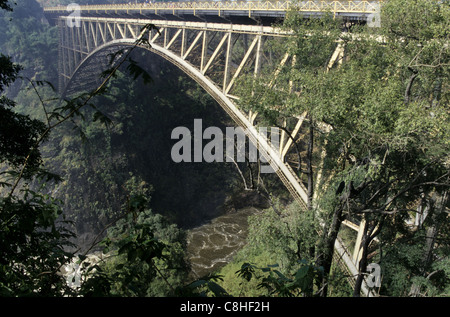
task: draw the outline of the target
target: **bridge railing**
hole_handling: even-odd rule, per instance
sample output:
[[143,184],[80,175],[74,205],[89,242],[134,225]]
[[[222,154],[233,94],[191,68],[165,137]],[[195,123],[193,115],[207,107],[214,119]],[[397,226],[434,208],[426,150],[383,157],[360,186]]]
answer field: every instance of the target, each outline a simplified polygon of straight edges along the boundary
[[[159,10],[194,11],[198,10],[215,11],[219,10],[223,11],[285,11],[294,8],[301,12],[318,12],[329,11],[337,13],[345,12],[346,13],[358,13],[367,14],[376,13],[379,8],[379,4],[384,0],[370,1],[332,0],[311,0],[309,1],[278,1],[274,2],[270,1],[221,1],[199,2],[164,2],[146,3],[124,4],[98,5],[90,5],[80,6],[80,11],[136,11],[155,11]],[[66,6],[58,6],[56,7],[48,7],[43,10],[58,13],[66,12]]]

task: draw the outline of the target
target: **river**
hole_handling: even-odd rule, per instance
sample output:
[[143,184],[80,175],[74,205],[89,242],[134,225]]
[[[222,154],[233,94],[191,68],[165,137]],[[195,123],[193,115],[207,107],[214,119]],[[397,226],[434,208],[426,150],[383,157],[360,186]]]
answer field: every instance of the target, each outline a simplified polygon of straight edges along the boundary
[[198,227],[188,230],[187,249],[188,257],[191,263],[192,273],[195,278],[201,277],[218,269],[224,266],[231,261],[236,252],[245,245],[248,231],[248,217],[261,211],[254,207],[247,207],[215,218],[209,222]]

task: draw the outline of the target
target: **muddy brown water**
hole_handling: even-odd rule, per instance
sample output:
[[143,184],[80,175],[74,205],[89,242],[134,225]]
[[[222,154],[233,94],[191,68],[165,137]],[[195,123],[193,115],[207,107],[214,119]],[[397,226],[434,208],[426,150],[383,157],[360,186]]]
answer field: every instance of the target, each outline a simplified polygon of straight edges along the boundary
[[187,251],[192,269],[192,275],[196,278],[198,278],[215,271],[224,266],[231,261],[234,255],[245,245],[248,232],[248,217],[261,211],[253,207],[248,207],[215,218],[208,223],[192,229],[187,232],[188,240]]

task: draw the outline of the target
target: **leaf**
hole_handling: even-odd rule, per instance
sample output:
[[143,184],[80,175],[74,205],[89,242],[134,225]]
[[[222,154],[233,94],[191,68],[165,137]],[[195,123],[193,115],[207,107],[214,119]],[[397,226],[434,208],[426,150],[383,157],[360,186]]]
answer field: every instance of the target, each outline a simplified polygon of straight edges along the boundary
[[120,247],[118,253],[119,255],[125,253],[126,251],[127,253],[129,249],[134,246],[134,243],[131,241],[128,242],[124,244],[124,245]]
[[115,73],[115,68],[111,67],[113,68],[109,68],[101,72],[100,77],[101,78],[106,78],[110,76],[112,76],[112,78],[116,78],[117,76],[116,71]]
[[105,115],[101,112],[100,111],[96,111],[93,116],[93,121],[96,122],[98,121],[105,125],[107,127],[108,127],[112,124],[112,120]]
[[249,263],[244,263],[243,265],[242,263],[241,269],[235,272],[240,277],[241,277],[246,280],[249,281],[251,280],[255,271],[253,265]]
[[135,61],[130,58],[129,59],[129,63],[127,67],[127,71],[128,70],[130,75],[134,76],[134,80],[136,80],[141,75],[144,82],[144,84],[152,83],[154,81],[153,80],[147,71],[146,71],[141,67]]
[[302,279],[307,275],[309,271],[309,267],[308,266],[304,266],[302,267],[296,272],[295,277],[297,280],[301,280]]
[[154,29],[155,31],[156,29],[159,34],[160,34],[159,28],[154,24],[150,23],[149,23],[145,25],[141,28],[140,32],[142,33],[144,31],[150,31]]
[[277,270],[273,270],[273,271],[279,278],[280,279],[284,282],[285,282],[292,281],[283,274]]
[[133,248],[129,250],[127,256],[128,261],[133,262],[135,261],[138,255],[138,253],[136,249]]
[[228,297],[230,296],[226,290],[222,287],[216,283],[212,281],[210,281],[209,283],[208,281],[208,286],[209,290],[211,290],[215,296],[216,297]]
[[198,279],[200,280],[196,280],[188,285],[188,287],[193,288],[197,288],[203,286],[207,284],[207,281],[202,279]]
[[0,187],[9,187],[12,185],[10,183],[4,182],[0,182]]
[[55,92],[56,90],[54,86],[51,82],[43,80],[38,80],[33,82],[38,86],[43,86],[47,85]]
[[46,182],[54,181],[54,182],[58,183],[62,181],[63,180],[62,177],[57,174],[47,171],[43,169],[39,168],[36,172],[36,177]]

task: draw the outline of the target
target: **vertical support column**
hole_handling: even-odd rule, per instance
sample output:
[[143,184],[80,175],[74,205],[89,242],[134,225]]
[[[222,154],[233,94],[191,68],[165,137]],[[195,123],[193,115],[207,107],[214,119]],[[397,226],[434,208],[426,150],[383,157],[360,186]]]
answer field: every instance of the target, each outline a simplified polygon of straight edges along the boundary
[[206,28],[203,32],[202,45],[201,61],[200,68],[201,72],[203,72],[203,70],[206,64],[208,45],[208,38]]
[[94,32],[93,33],[94,43],[94,47],[97,47],[98,45],[99,32],[98,29],[99,26],[97,24],[99,23],[95,22],[91,22],[92,28],[96,31]]
[[[69,29],[67,25],[65,23],[63,27],[64,29],[64,42],[63,40],[64,45],[64,49],[65,57],[63,65],[64,63],[64,75],[67,76],[71,75],[70,74],[71,67],[70,65],[71,61],[70,42]],[[66,77],[65,78],[65,83],[66,81]]]
[[83,53],[81,37],[81,29],[80,31],[81,23],[79,28],[76,25],[71,27],[74,31],[73,33],[75,46],[74,45],[74,50],[77,57],[75,61],[76,63],[75,67],[76,66],[83,60]]
[[364,228],[366,223],[365,219],[362,219],[358,231],[357,239],[356,240],[354,249],[353,254],[353,260],[357,268],[362,255],[361,252],[362,234],[363,236]]
[[106,23],[98,22],[97,22],[100,33],[102,38],[102,43],[100,44],[106,44],[107,40],[106,39]]
[[[280,157],[281,157],[286,140],[286,133],[284,129],[280,129],[281,131],[279,147],[279,151]],[[283,128],[286,128],[287,124],[287,121],[285,117],[283,120]],[[283,157],[282,159],[284,159]]]
[[180,55],[183,59],[185,53],[186,47],[186,31],[185,27],[182,28],[182,32],[181,49]]
[[[279,151],[281,159],[284,161],[286,155],[288,150],[292,143],[293,142],[291,138],[288,139],[290,140],[286,140],[286,132],[282,129],[281,135],[280,146]],[[294,138],[298,132],[303,122],[303,119],[299,119],[291,137]],[[289,80],[289,94],[293,93],[294,85],[292,80]],[[292,59],[292,66],[294,67],[296,64],[296,56],[294,55]],[[286,119],[284,119],[283,126],[284,127],[286,127]],[[289,144],[285,144],[288,143],[289,141]]]
[[79,50],[82,52],[84,52],[88,53],[87,50],[84,49],[83,44],[83,38],[81,32],[81,27],[82,29],[81,24],[82,26],[81,22],[79,27],[76,27],[78,43],[79,43]]
[[58,26],[59,44],[58,55],[59,53],[58,60],[58,87],[59,93],[62,93],[65,86],[65,81],[63,76],[64,72],[64,60],[65,62],[64,50],[63,45],[64,47],[64,40],[63,23],[61,18],[59,19],[58,20]]
[[112,29],[111,26],[109,22],[105,23],[107,24],[107,28],[109,32],[111,40],[115,40],[116,38],[115,33],[116,35],[115,29],[115,25],[114,23]]
[[[257,35],[258,40],[257,41],[256,45],[255,60],[254,77],[256,78],[259,73],[260,73],[261,67],[262,47],[262,35]],[[254,113],[250,110],[248,115],[250,123],[253,125],[257,115],[257,113]],[[252,94],[254,93],[253,91]]]
[[164,27],[164,38],[163,47],[165,48],[167,46],[168,36],[168,32],[170,32],[170,29],[166,27],[165,29]]
[[226,90],[228,83],[230,75],[230,68],[232,52],[232,34],[230,31],[228,34],[227,44],[225,54],[225,67],[224,71],[223,88],[223,92],[226,93]]
[[256,53],[255,64],[254,75],[257,76],[260,72],[261,68],[261,64],[262,46],[262,35],[257,35],[258,39],[257,45],[256,48]]
[[71,76],[74,71],[75,70],[77,61],[76,60],[76,53],[75,49],[76,49],[74,32],[74,28],[66,25],[65,27],[67,30],[67,39],[68,39],[67,43],[67,47],[69,59],[69,64],[68,62],[69,67],[69,71],[68,75],[66,72],[66,75]]
[[[184,29],[180,29],[178,30],[177,30],[175,34],[174,34],[172,38],[169,42],[165,47],[167,49],[169,49],[174,42],[175,44],[175,42],[180,34],[181,34]],[[181,54],[180,56],[182,56]]]
[[337,5],[337,1],[334,2],[333,18],[334,20],[336,17]]
[[86,25],[86,23],[84,20],[81,25],[81,26],[83,29],[83,31],[85,38],[86,49],[89,54],[90,51],[90,42],[88,32]]

